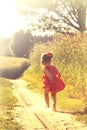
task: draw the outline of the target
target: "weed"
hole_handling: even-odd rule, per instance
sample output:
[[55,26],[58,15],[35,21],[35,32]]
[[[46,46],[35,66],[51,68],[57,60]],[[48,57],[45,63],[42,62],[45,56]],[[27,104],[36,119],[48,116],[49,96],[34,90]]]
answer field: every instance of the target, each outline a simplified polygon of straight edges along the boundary
[[14,109],[16,105],[17,101],[12,92],[13,91],[12,84],[13,83],[10,83],[7,79],[1,78],[0,79],[0,130],[17,130],[21,129],[21,126],[16,122],[15,117],[16,116],[14,112]]

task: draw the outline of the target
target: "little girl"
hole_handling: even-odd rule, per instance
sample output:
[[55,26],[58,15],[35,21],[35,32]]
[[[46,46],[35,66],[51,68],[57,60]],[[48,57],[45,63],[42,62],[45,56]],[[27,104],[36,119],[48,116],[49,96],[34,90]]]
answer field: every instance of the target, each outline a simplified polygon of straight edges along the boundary
[[64,89],[65,85],[61,79],[60,78],[60,74],[56,68],[55,66],[51,65],[51,60],[53,56],[51,52],[46,53],[42,54],[41,58],[41,62],[44,67],[43,83],[44,84],[43,89],[44,87],[44,92],[45,100],[47,107],[50,107],[49,100],[49,92],[51,92],[51,94],[53,102],[53,107],[52,105],[53,111],[56,111],[56,93]]

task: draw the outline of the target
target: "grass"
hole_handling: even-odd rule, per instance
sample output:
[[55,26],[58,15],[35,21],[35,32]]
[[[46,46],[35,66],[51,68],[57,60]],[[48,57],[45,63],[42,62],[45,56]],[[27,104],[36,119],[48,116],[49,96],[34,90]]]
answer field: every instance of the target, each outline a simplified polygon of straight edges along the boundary
[[15,97],[12,92],[13,90],[12,85],[7,79],[1,78],[0,79],[0,130],[17,130],[21,129],[21,126],[16,122],[15,117],[16,116],[14,112],[14,109],[16,105],[17,101]]
[[22,63],[26,61],[27,62],[28,62],[27,59],[23,58],[10,57],[0,56],[0,69],[7,68],[9,68],[14,67],[14,68],[21,65]]
[[16,78],[22,74],[20,73],[23,73],[25,69],[29,66],[29,61],[27,59],[23,58],[9,57],[2,57],[4,56],[0,57],[0,76],[2,77],[9,78],[13,79]]
[[[36,65],[35,66],[29,67],[30,68],[26,70],[23,75],[23,79],[24,79],[29,82],[28,86],[27,87],[32,90],[34,91],[42,94],[43,91],[42,86],[42,70],[40,66]],[[39,66],[39,70],[38,68]],[[35,70],[35,68],[36,68],[36,69]]]
[[[67,112],[73,114],[77,116],[75,116],[77,120],[82,122],[86,124],[87,124],[87,111],[85,112],[84,113],[85,104],[83,98],[77,99],[79,98],[70,98],[66,96],[67,94],[66,90],[63,91],[57,94],[57,104],[58,108],[62,110],[67,113]],[[65,86],[68,87],[70,86]]]

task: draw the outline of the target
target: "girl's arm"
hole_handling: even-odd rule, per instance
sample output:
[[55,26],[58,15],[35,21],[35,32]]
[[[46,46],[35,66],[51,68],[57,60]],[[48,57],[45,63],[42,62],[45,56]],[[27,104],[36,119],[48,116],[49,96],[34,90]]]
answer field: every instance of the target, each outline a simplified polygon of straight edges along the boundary
[[45,74],[46,74],[49,79],[51,83],[54,83],[54,80],[51,73],[48,71],[50,70],[44,69]]
[[61,76],[61,75],[57,68],[55,67],[57,75],[56,73],[56,76],[60,78]]
[[57,69],[57,73],[58,77],[61,77],[61,75],[59,71]]

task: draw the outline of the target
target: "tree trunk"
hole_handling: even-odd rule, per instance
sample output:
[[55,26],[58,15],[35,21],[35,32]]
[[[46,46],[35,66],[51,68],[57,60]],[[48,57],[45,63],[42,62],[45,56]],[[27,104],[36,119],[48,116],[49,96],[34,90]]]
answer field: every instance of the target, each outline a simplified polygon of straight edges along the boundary
[[86,0],[80,0],[79,6],[78,9],[78,13],[77,11],[78,15],[78,18],[79,30],[81,32],[85,31],[86,23]]

